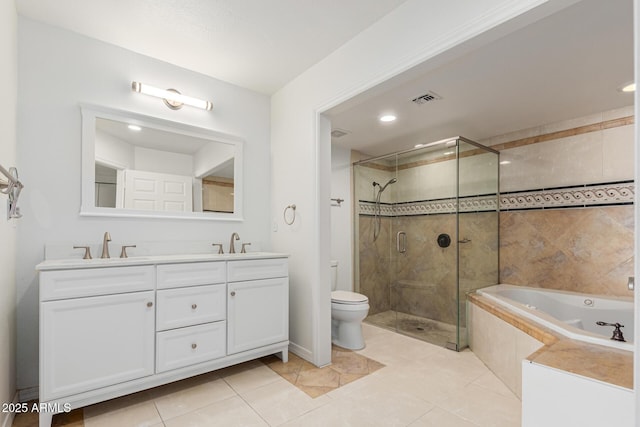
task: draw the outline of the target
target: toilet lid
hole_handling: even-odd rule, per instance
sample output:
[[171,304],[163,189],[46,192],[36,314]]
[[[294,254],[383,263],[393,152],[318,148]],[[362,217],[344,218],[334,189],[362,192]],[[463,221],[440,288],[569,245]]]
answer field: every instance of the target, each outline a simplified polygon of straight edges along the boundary
[[358,293],[347,291],[333,291],[331,294],[332,303],[333,302],[345,304],[357,304],[361,303],[368,302],[368,297],[364,295]]

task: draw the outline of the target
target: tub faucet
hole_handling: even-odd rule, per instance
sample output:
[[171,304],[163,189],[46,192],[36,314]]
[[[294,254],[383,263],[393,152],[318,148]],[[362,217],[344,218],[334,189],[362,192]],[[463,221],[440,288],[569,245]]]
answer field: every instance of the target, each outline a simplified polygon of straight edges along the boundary
[[105,232],[103,239],[103,246],[101,258],[110,258],[108,243],[110,240],[111,242],[111,237],[109,232]]
[[237,253],[235,252],[234,241],[234,237],[236,241],[237,240],[240,240],[239,234],[235,232],[231,234],[230,245],[229,253]]
[[613,326],[614,328],[613,334],[611,338],[611,340],[626,342],[626,341],[623,336],[623,334],[620,328],[625,326],[617,322],[613,324],[611,323],[607,323],[602,321],[598,321],[595,323],[599,326]]

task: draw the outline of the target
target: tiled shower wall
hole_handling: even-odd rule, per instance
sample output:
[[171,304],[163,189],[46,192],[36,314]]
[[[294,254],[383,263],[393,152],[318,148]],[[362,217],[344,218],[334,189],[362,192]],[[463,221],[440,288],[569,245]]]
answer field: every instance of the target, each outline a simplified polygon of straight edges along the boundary
[[[461,295],[470,290],[496,283],[498,275],[496,258],[497,246],[496,232],[497,224],[495,211],[494,212],[462,213],[460,217],[460,239],[469,239],[468,243],[456,243],[456,216],[451,214],[422,215],[399,217],[395,219],[385,217],[381,218],[381,232],[376,242],[372,240],[373,216],[360,216],[360,291],[369,297],[370,315],[391,309],[451,324],[456,324],[458,314],[464,316],[464,298],[461,298],[462,310],[457,310],[456,268],[458,245],[460,245],[460,289]],[[399,254],[395,249],[395,232],[402,230],[407,234],[407,251]],[[440,248],[437,243],[437,236],[442,233],[449,234],[453,240],[448,248]],[[397,280],[392,278],[397,270]]]
[[494,138],[481,142],[501,151],[501,160],[512,162],[501,167],[500,266],[500,282],[518,285],[618,296],[632,296],[627,289],[627,278],[633,275],[634,216],[632,203],[635,190],[633,154],[633,106],[583,118],[540,127]]

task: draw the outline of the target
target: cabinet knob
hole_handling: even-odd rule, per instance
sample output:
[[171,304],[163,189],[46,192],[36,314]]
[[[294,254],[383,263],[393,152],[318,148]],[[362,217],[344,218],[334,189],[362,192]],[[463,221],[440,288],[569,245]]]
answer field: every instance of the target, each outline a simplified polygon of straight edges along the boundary
[[153,302],[147,302],[147,307],[152,307],[153,306]]
[[230,294],[231,296],[235,296],[236,294],[235,290],[234,292],[233,290]]
[[197,304],[192,304],[191,307],[194,311],[197,307]]
[[197,348],[197,344],[196,343],[192,343],[191,347],[192,349],[196,349]]

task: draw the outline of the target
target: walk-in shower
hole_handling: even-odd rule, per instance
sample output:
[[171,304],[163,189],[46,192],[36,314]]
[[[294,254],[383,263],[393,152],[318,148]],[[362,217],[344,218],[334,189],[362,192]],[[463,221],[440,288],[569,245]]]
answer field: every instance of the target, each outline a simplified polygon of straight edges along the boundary
[[466,347],[466,292],[498,283],[498,175],[499,153],[462,137],[457,137],[424,145],[420,148],[365,160],[354,164],[354,192],[357,203],[355,214],[355,290],[368,296],[370,308],[367,322],[456,350]]

